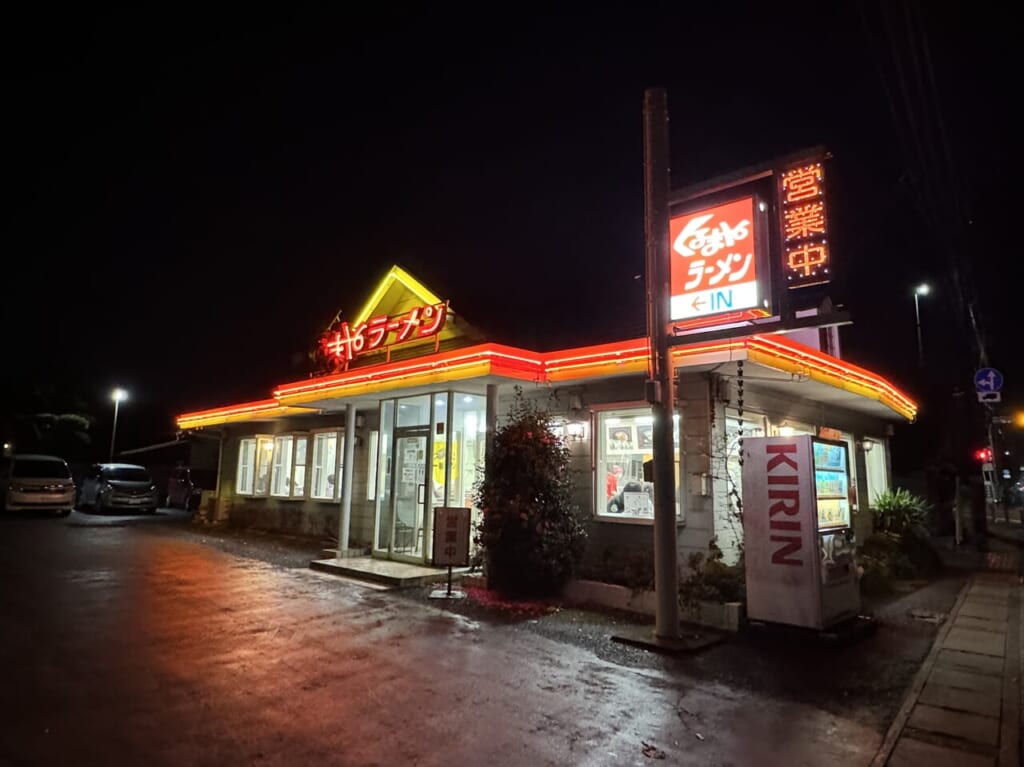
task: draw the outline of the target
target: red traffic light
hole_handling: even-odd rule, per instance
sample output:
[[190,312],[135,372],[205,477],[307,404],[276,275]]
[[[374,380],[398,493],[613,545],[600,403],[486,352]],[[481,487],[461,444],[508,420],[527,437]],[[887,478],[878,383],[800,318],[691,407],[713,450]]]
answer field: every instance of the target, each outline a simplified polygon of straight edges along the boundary
[[975,459],[980,462],[992,462],[992,452],[990,448],[981,448],[976,450],[974,454]]

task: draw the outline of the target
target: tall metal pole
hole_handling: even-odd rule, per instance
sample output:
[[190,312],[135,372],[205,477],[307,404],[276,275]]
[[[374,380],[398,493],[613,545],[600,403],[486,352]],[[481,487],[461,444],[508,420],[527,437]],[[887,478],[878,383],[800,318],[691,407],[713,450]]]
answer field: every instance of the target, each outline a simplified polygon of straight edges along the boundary
[[657,603],[655,633],[657,637],[675,639],[680,637],[678,578],[676,491],[673,436],[673,377],[668,340],[668,329],[670,287],[668,194],[669,189],[668,114],[666,92],[662,87],[644,91],[644,168],[645,246],[648,332],[651,354],[651,379],[648,384],[648,397],[653,413],[654,546],[655,584]]
[[114,400],[115,405],[114,410],[112,430],[109,457],[113,461],[116,433],[119,405],[120,397],[115,395]]
[[914,300],[916,324],[917,342],[918,346],[919,366],[923,368],[924,366],[924,358],[921,325],[919,307],[919,294],[917,290],[914,291]]

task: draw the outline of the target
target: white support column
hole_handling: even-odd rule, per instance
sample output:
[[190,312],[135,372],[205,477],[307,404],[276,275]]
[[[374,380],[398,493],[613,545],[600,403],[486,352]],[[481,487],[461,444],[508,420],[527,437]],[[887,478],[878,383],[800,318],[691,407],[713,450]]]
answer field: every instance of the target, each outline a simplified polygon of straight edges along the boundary
[[346,407],[344,446],[341,508],[338,539],[338,558],[342,557],[349,547],[349,533],[351,518],[354,448],[356,440],[356,410],[354,404],[348,403]]

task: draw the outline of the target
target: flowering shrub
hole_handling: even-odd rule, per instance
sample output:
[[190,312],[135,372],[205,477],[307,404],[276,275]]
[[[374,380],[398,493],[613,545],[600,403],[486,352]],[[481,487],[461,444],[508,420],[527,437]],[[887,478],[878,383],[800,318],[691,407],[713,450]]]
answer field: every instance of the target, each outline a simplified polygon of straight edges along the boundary
[[475,505],[482,510],[482,520],[475,531],[475,541],[481,547],[489,587],[510,595],[538,596],[553,594],[573,575],[581,559],[587,534],[572,498],[568,449],[550,430],[550,417],[547,412],[524,398],[518,388],[507,422],[495,432],[491,457],[483,479],[475,491]]

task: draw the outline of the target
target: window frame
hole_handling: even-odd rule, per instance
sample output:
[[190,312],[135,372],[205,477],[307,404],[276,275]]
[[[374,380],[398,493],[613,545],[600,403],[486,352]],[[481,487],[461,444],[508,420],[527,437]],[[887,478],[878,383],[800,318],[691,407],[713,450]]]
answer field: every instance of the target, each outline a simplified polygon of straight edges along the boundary
[[[274,443],[275,435],[267,434],[259,434],[255,436],[256,442],[256,450],[254,463],[253,490],[251,497],[265,498],[270,496],[273,463]],[[270,442],[271,447],[269,460],[270,464],[267,474],[267,481],[265,490],[261,492],[256,492],[257,484],[263,463],[261,459],[262,453],[260,448],[262,443]]]
[[[295,431],[274,435],[274,448],[271,462],[270,497],[283,500],[296,499],[304,499],[306,495],[305,486],[305,472],[303,479],[303,486],[298,490],[295,486],[295,471],[298,466],[297,443],[301,440],[306,440],[307,446],[307,452],[304,467],[308,462],[308,432]],[[287,487],[289,492],[283,494],[274,492],[280,463],[278,459],[278,445],[286,440],[290,442],[290,451],[288,463]]]
[[376,429],[370,431],[369,438],[369,444],[367,466],[366,500],[373,502],[376,498],[377,483],[379,464],[378,454],[380,445],[380,431]]
[[[310,500],[322,503],[335,503],[340,501],[342,490],[342,474],[344,463],[344,451],[345,429],[341,427],[316,429],[309,432],[309,442],[307,448],[307,463],[308,489],[306,497]],[[318,435],[335,434],[335,458],[333,468],[335,479],[333,497],[315,496],[316,479],[316,442]]]
[[[598,465],[603,462],[607,464],[607,448],[602,455],[602,445],[604,440],[602,418],[612,411],[639,411],[635,414],[653,417],[653,406],[645,400],[594,404],[590,406],[591,471],[594,482],[592,498],[594,504],[593,519],[598,522],[617,524],[654,525],[653,512],[651,517],[630,516],[611,514],[606,511],[607,503],[605,483],[598,474]],[[681,425],[681,414],[674,412],[674,440],[675,452],[674,469],[677,475],[681,478],[681,435],[679,429]],[[685,517],[682,512],[681,500],[677,491],[676,504],[676,526],[685,526]],[[641,452],[638,439],[633,452]]]
[[[254,434],[240,439],[238,457],[236,463],[235,492],[237,496],[248,497],[263,497],[263,495],[255,492],[260,441],[273,440],[273,436],[266,434]],[[252,443],[253,449],[250,467],[250,474],[247,491],[240,489],[242,458],[245,452],[245,443]]]
[[[308,492],[308,487],[310,452],[310,436],[309,432],[295,432],[290,435],[293,437],[293,446],[290,486],[292,493],[289,497],[293,499],[306,499]],[[305,440],[305,457],[302,463],[303,471],[303,480],[300,487],[296,487],[295,480],[295,473],[299,465],[297,445],[300,439]]]

